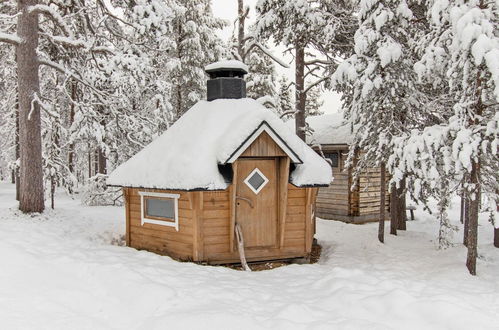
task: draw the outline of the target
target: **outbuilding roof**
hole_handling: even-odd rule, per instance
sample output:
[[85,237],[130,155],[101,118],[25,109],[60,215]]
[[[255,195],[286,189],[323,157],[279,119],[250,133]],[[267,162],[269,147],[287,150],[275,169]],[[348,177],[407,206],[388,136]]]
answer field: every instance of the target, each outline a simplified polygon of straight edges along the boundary
[[351,125],[345,120],[342,113],[335,113],[331,114],[327,114],[308,117],[306,120],[310,127],[313,131],[311,135],[307,136],[307,143],[311,145],[319,144],[323,145],[327,144],[332,145],[339,145],[344,144],[348,145],[352,143],[354,135]]
[[238,153],[243,152],[250,140],[257,137],[259,130],[265,130],[292,160],[294,169],[290,176],[290,182],[297,186],[314,186],[327,185],[332,181],[330,165],[310,148],[272,112],[253,99],[244,98],[242,99],[219,99],[212,101],[200,101],[195,105],[164,133],[138,153],[113,171],[107,181],[108,185],[131,187],[185,190],[217,190],[226,189],[229,184],[220,171],[220,166],[234,162]]

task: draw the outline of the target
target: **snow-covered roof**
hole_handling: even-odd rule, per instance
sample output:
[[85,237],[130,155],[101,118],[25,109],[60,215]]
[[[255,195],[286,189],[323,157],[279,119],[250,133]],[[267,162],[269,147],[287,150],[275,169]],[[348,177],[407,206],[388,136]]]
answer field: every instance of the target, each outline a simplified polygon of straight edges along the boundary
[[301,140],[272,112],[253,99],[246,98],[242,99],[219,99],[212,101],[200,101],[189,110],[163,134],[130,159],[121,165],[112,172],[107,181],[109,185],[132,187],[187,190],[202,189],[211,190],[226,189],[229,185],[219,171],[219,165],[233,162],[233,155],[262,127],[268,127],[277,137],[276,143],[283,146],[283,150],[295,154],[295,168],[290,177],[290,182],[297,186],[328,185],[331,181],[331,172],[329,164],[318,155]]
[[245,71],[247,74],[249,71],[248,66],[242,62],[237,60],[223,60],[221,61],[215,62],[210,64],[205,67],[205,71],[209,72],[212,71],[223,69],[237,69]]
[[353,140],[354,133],[351,129],[351,125],[344,119],[342,113],[334,113],[308,117],[306,120],[309,125],[313,130],[312,136],[307,136],[307,143],[312,144],[350,144]]

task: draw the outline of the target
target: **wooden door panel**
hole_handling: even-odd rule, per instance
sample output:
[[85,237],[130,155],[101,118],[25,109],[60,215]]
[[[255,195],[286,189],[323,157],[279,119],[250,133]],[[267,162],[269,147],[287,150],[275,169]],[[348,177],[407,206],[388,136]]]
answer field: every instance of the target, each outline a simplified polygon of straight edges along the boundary
[[[277,168],[275,159],[245,159],[238,159],[237,174],[236,205],[236,222],[240,224],[242,228],[245,246],[249,248],[272,247],[276,245],[277,239]],[[256,168],[269,180],[257,194],[244,182],[253,171]]]

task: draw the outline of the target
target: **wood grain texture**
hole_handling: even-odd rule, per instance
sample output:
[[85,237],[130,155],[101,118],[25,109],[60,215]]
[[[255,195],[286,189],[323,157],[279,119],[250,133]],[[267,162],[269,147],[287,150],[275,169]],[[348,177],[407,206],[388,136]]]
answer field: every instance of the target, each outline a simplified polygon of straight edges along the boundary
[[240,157],[282,157],[287,156],[285,152],[278,146],[268,134],[264,130],[260,135],[241,155]]

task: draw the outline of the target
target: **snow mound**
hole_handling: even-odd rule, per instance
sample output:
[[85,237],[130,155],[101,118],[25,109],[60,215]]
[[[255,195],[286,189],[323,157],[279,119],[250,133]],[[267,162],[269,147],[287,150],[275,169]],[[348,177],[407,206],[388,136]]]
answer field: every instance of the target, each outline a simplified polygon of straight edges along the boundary
[[240,61],[236,60],[224,60],[216,62],[210,64],[205,67],[205,71],[208,71],[206,72],[222,69],[239,69],[245,71],[247,74],[249,71],[249,69],[247,65]]
[[116,186],[188,190],[200,189],[211,190],[226,189],[229,184],[219,171],[219,165],[225,164],[232,155],[262,123],[267,123],[284,142],[300,159],[303,163],[296,163],[295,168],[290,177],[290,182],[297,186],[328,185],[332,179],[329,164],[318,155],[301,140],[272,112],[253,99],[220,99],[209,102],[201,101],[196,104],[169,129],[132,158],[118,167],[109,177],[107,183]]

